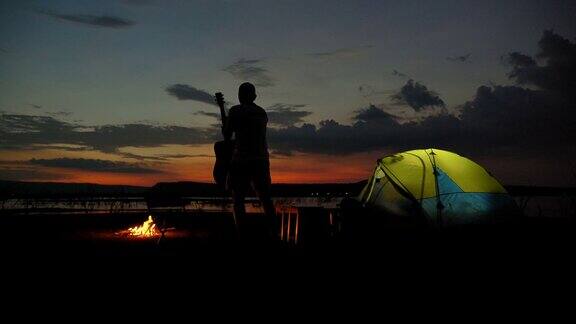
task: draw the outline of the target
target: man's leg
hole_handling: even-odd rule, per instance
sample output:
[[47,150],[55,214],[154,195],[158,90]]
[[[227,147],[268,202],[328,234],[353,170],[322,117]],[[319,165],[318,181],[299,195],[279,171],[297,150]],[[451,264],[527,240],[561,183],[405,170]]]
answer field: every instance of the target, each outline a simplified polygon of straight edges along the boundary
[[275,238],[278,234],[279,228],[279,224],[274,205],[272,201],[271,192],[271,180],[268,161],[263,161],[257,164],[257,169],[254,173],[253,183],[255,191],[257,193],[267,219],[268,227],[271,238]]
[[247,193],[247,188],[249,185],[249,178],[246,177],[245,171],[243,165],[237,162],[232,164],[230,171],[230,185],[232,190],[232,194],[234,205],[234,210],[233,214],[234,224],[237,235],[241,234],[240,233],[239,228],[239,223],[245,219],[246,212],[245,207],[245,197]]
[[259,199],[261,202],[265,215],[270,218],[275,217],[275,208],[269,191],[265,191],[265,192],[259,190],[257,191],[258,193]]
[[245,194],[239,191],[234,191],[233,193],[234,207],[234,222],[236,227],[238,227],[238,221],[239,219],[243,219],[246,213],[245,208]]

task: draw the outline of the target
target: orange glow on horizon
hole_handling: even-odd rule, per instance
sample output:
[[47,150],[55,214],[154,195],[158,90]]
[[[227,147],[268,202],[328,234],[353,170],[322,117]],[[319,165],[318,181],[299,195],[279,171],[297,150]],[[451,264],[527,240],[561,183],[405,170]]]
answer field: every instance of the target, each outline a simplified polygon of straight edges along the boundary
[[[26,178],[27,181],[62,182],[71,183],[90,183],[108,185],[119,185],[152,186],[159,182],[166,182],[189,181],[213,183],[212,170],[215,160],[211,144],[197,147],[182,147],[156,148],[156,152],[132,149],[135,154],[182,154],[182,158],[172,158],[158,162],[141,163],[147,168],[159,171],[147,173],[128,173],[93,171],[67,168],[48,167],[33,165],[34,169],[55,176],[51,178]],[[271,158],[271,174],[273,183],[337,183],[361,181],[368,177],[374,166],[376,159],[382,156],[382,152],[370,152],[343,156],[332,156],[316,154],[307,154],[297,153],[292,156]],[[109,154],[97,152],[66,152],[44,151],[41,155],[35,154],[47,159],[64,157],[77,158],[89,158],[107,160],[111,160]],[[17,159],[12,161],[14,166],[19,166],[19,161],[29,159],[28,152],[20,152]],[[115,155],[116,161],[123,161],[127,163],[137,163],[127,159],[120,160]],[[20,163],[25,168],[30,168],[25,164]]]
[[331,156],[312,154],[301,154],[290,157],[271,160],[271,169],[272,179],[274,183],[332,183],[353,182],[360,181],[367,178],[375,163],[376,157],[380,154],[368,153],[363,153],[346,156]]

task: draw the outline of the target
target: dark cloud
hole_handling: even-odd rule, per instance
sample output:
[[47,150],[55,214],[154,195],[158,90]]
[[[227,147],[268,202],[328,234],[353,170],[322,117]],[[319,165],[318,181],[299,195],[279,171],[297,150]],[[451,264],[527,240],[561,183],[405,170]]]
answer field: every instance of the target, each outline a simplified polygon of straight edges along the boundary
[[30,150],[43,150],[47,149],[54,150],[58,150],[72,152],[80,152],[89,151],[90,149],[89,147],[85,146],[74,146],[58,145],[43,144],[39,145],[34,145],[25,149]]
[[189,158],[208,157],[214,157],[213,155],[201,154],[162,154],[161,157],[168,159],[172,159]]
[[538,65],[536,61],[532,57],[516,52],[510,53],[505,59],[512,67],[512,71],[507,75],[519,85],[532,85],[547,91],[560,93],[560,95],[574,98],[576,95],[574,91],[576,87],[576,44],[556,34],[552,31],[545,31],[539,42],[539,51],[536,56],[540,60],[544,61],[545,65]]
[[456,62],[464,63],[465,62],[470,62],[471,53],[470,55],[470,53],[465,55],[447,57],[446,59],[449,61]]
[[[299,110],[301,108],[307,107],[306,105],[300,104],[291,104],[278,103],[266,108],[269,124],[282,127],[294,126],[295,124],[304,123],[304,118],[312,114],[312,112]],[[217,119],[220,119],[220,113],[214,112],[199,111],[193,114],[198,115],[205,116]],[[220,127],[219,124],[215,126]]]
[[[542,66],[526,55],[512,54],[508,58],[512,68],[510,75],[517,83],[534,86],[538,89],[531,89],[518,86],[507,86],[495,85],[479,87],[472,99],[459,107],[459,117],[442,110],[439,114],[426,117],[417,122],[405,122],[380,108],[373,106],[356,111],[349,126],[332,120],[323,121],[317,126],[308,124],[269,130],[270,146],[272,150],[288,154],[293,152],[318,153],[338,155],[364,152],[377,149],[395,151],[426,147],[437,147],[452,150],[470,156],[488,156],[547,159],[559,165],[576,158],[576,148],[573,143],[576,136],[576,96],[566,88],[566,84],[573,84],[576,73],[566,73],[573,70],[576,60],[575,45],[557,35],[545,32],[540,43],[539,58],[546,60]],[[440,98],[432,100],[428,98],[423,102],[441,104]],[[420,86],[421,93],[429,94],[427,88]],[[409,81],[410,88],[417,88],[416,84]]]
[[540,91],[534,91],[512,86],[497,86],[493,87],[480,87],[473,99],[462,106],[460,118],[448,113],[442,113],[424,118],[422,121],[401,123],[399,119],[378,107],[372,106],[356,111],[351,125],[341,124],[332,120],[324,120],[317,126],[309,124],[269,130],[270,148],[280,151],[331,154],[335,155],[359,153],[377,149],[382,150],[389,149],[395,151],[425,147],[437,147],[454,150],[464,154],[485,154],[491,152],[505,151],[509,154],[529,154],[571,146],[572,138],[576,138],[576,113],[566,111],[566,106],[559,105],[557,100]]
[[264,60],[258,59],[241,59],[236,62],[224,68],[223,70],[229,73],[237,79],[243,81],[247,81],[252,82],[255,86],[265,87],[274,86],[275,84],[273,79],[269,74],[268,70],[260,66],[256,66],[256,65],[264,62]]
[[381,109],[374,106],[356,111],[353,117],[354,123],[350,125],[341,124],[333,120],[327,120],[321,121],[318,127],[311,124],[304,124],[298,128],[294,126],[278,129],[270,129],[268,137],[270,142],[270,146],[273,150],[287,154],[295,151],[309,153],[317,153],[339,155],[357,153],[389,147],[409,147],[413,142],[414,136],[411,132],[415,124],[400,124],[389,114]]
[[150,155],[143,155],[126,152],[117,152],[116,154],[128,159],[130,159],[142,161],[156,161],[160,163],[167,160],[167,159],[162,157]]
[[54,112],[48,112],[47,114],[54,117],[67,117],[72,115],[72,112],[68,111],[58,111]]
[[44,116],[21,115],[17,114],[2,114],[0,117],[0,132],[4,133],[15,134],[38,133],[46,132],[51,133],[55,133],[60,132],[64,133],[73,131],[80,126],[73,125],[69,123],[58,120],[52,117]]
[[114,16],[110,16],[104,15],[100,16],[83,14],[78,14],[74,15],[68,14],[60,14],[46,11],[42,11],[39,13],[49,16],[62,20],[73,22],[81,24],[100,27],[115,28],[124,28],[132,26],[136,23],[132,21],[127,19]]
[[294,156],[293,152],[291,151],[272,150],[270,153],[270,157],[274,159],[284,158]]
[[0,148],[7,149],[28,149],[43,145],[65,144],[86,147],[109,153],[117,153],[119,148],[131,146],[136,147],[156,147],[169,144],[192,145],[210,143],[216,136],[216,131],[211,128],[195,128],[170,125],[164,126],[141,124],[107,125],[89,127],[62,121],[52,117],[8,114],[1,114],[0,119]]
[[438,94],[430,90],[425,86],[412,80],[408,80],[406,84],[396,93],[389,97],[397,104],[411,106],[415,111],[419,111],[427,107],[444,107],[445,104]]
[[308,153],[318,153],[336,155],[359,153],[378,149],[381,150],[386,149],[401,150],[422,147],[453,147],[461,140],[463,132],[460,120],[455,116],[444,114],[429,117],[419,123],[414,122],[402,123],[398,122],[395,117],[375,106],[371,106],[364,109],[358,110],[352,119],[356,122],[350,125],[341,124],[333,120],[324,120],[317,126],[309,124],[305,124],[299,127],[290,127],[279,129],[269,129],[270,148],[283,152],[292,152],[296,151]]
[[518,52],[513,52],[506,55],[508,56],[503,57],[503,61],[506,63],[511,65],[514,69],[521,68],[532,67],[536,66],[536,61],[531,57],[527,55],[522,54]]
[[170,154],[148,155],[143,155],[125,152],[118,152],[117,154],[125,158],[127,158],[142,161],[155,161],[158,163],[162,163],[170,160],[171,159],[191,158],[204,157],[214,157],[209,155],[203,154]]
[[277,103],[267,108],[267,112],[269,123],[273,125],[284,127],[293,126],[296,124],[302,123],[304,122],[304,118],[312,114],[312,112],[308,111],[297,110],[304,107],[307,105],[299,104],[292,105],[288,104]]
[[198,89],[194,87],[184,84],[175,84],[165,88],[166,92],[171,95],[176,97],[179,100],[192,100],[201,102],[212,105],[216,105],[215,99],[213,95],[204,90]]
[[355,111],[355,114],[352,119],[358,122],[364,122],[381,121],[386,122],[394,119],[395,117],[382,109],[377,107],[371,104],[368,108],[360,109]]
[[15,167],[9,166],[0,166],[0,180],[15,181],[45,181],[64,180],[68,176],[60,174],[46,171],[24,166],[19,166]]
[[368,50],[374,46],[368,45],[364,46],[346,48],[342,48],[331,51],[323,52],[319,52],[310,54],[310,56],[323,59],[345,59],[357,57],[363,54]]
[[396,70],[393,70],[392,75],[397,76],[403,78],[409,77],[404,73],[402,73]]
[[194,113],[194,115],[198,115],[210,117],[217,119],[220,119],[221,117],[219,112],[212,112],[201,111]]
[[575,157],[576,152],[573,145],[573,140],[576,136],[576,113],[573,108],[575,102],[546,91],[527,89],[515,86],[479,87],[474,99],[464,104],[461,116],[461,123],[466,129],[472,140],[469,146],[476,145],[479,149],[484,148],[489,151],[495,151],[499,149],[507,154],[513,154],[543,158],[550,157],[549,152],[562,152],[560,160],[570,156]]
[[33,159],[28,161],[29,164],[47,167],[81,170],[100,172],[126,173],[133,174],[149,174],[162,173],[162,171],[156,170],[139,164],[116,161],[103,160],[97,159],[69,158],[57,158],[53,159]]
[[79,137],[82,139],[82,144],[87,145],[104,152],[115,152],[118,148],[130,146],[141,147],[155,147],[172,144],[189,145],[210,143],[213,135],[211,130],[207,129],[176,126],[157,126],[142,124],[127,124],[125,125],[107,125],[94,127],[94,130],[90,132],[82,132]]

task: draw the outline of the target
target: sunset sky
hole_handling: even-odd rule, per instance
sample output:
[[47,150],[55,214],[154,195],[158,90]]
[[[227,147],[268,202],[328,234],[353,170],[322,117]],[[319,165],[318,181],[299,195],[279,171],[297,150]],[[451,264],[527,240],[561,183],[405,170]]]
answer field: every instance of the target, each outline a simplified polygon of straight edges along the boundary
[[572,1],[488,1],[398,1],[184,0],[18,1],[0,0],[0,180],[87,182],[109,184],[151,185],[160,181],[212,181],[213,143],[220,138],[216,108],[211,96],[220,90],[231,104],[236,102],[237,87],[246,80],[257,85],[258,104],[268,111],[272,177],[274,182],[346,182],[367,179],[378,157],[404,150],[434,147],[450,150],[477,161],[505,184],[576,186],[576,3]]

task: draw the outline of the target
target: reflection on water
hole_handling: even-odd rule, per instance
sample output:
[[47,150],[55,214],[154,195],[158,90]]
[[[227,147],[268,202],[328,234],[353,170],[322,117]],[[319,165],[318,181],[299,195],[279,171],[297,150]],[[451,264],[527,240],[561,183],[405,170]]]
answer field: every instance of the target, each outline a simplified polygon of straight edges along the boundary
[[[126,213],[147,211],[149,206],[147,202],[143,197],[105,198],[81,199],[14,199],[0,200],[0,210],[13,212],[40,213],[56,212],[65,213]],[[533,196],[531,197],[514,197],[516,201],[527,217],[573,217],[576,209],[576,198],[569,196]],[[173,209],[178,210],[211,212],[232,212],[232,203],[231,199],[197,197],[186,197],[181,199],[181,204],[158,207],[154,207],[155,210],[168,210]],[[334,209],[338,207],[343,197],[285,197],[273,199],[276,206],[297,207],[321,207],[329,209]],[[246,204],[247,212],[255,213],[262,211],[257,198],[248,198]]]
[[[104,213],[141,212],[149,210],[149,203],[142,197],[131,197],[129,198],[106,198],[84,199],[11,199],[0,201],[0,210],[11,211],[19,211],[29,213],[46,213],[50,212],[71,213]],[[154,210],[167,210],[174,209],[178,210],[212,212],[231,212],[233,205],[231,199],[197,197],[185,197],[180,200],[181,204],[155,204]],[[337,208],[342,198],[336,197],[296,197],[290,198],[284,197],[282,198],[273,199],[276,206],[307,207],[320,207],[332,209]],[[262,211],[259,201],[255,198],[248,198],[246,201],[246,210],[250,213],[257,213]]]

